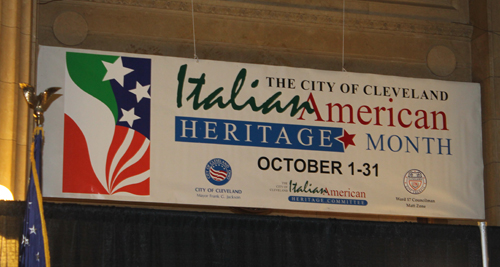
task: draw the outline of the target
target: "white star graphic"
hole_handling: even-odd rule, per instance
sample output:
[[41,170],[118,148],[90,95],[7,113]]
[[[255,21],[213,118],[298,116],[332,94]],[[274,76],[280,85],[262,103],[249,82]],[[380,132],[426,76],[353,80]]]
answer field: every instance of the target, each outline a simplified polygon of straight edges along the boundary
[[139,102],[142,98],[149,98],[150,100],[150,96],[148,92],[150,85],[143,86],[138,82],[136,82],[136,88],[128,90],[132,93],[136,95],[137,100],[138,104]]
[[30,233],[30,234],[34,234],[32,233],[36,234],[36,229],[34,225],[30,228],[29,227]]
[[131,126],[129,127],[133,127],[133,122],[138,119],[140,119],[140,117],[135,115],[135,108],[132,108],[128,111],[121,109],[121,110],[123,114],[119,121],[125,121]]
[[29,240],[26,236],[22,235],[22,245],[27,246],[29,246]]
[[40,256],[38,251],[36,255],[36,260],[39,261],[40,261]]
[[135,70],[128,68],[124,67],[120,56],[114,63],[110,63],[105,61],[102,61],[107,70],[107,71],[104,78],[103,77],[103,81],[115,79],[123,88],[124,84],[124,76],[133,71]]

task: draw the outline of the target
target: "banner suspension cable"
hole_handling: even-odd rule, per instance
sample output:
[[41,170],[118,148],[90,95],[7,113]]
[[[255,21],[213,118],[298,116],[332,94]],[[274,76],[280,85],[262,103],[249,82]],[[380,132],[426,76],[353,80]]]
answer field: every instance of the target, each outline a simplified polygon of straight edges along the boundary
[[345,0],[343,0],[343,15],[342,32],[342,72],[346,72],[347,71],[345,68],[345,62],[344,58],[345,50]]
[[199,59],[197,55],[196,48],[196,42],[195,31],[194,14],[194,0],[191,0],[192,6],[192,19],[193,33],[193,37],[194,53],[194,60],[195,58],[198,63],[199,61]]

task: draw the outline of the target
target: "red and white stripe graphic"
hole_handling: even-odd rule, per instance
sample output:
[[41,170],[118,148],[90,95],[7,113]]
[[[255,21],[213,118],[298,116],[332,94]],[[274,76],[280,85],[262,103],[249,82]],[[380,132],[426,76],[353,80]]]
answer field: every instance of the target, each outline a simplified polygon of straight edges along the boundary
[[227,172],[223,170],[216,170],[212,168],[210,168],[210,176],[211,176],[213,180],[218,181],[223,181],[227,176]]
[[128,127],[116,126],[113,140],[109,149],[106,165],[106,179],[108,192],[111,194],[122,191],[130,191],[128,190],[124,190],[125,187],[132,188],[137,184],[144,182],[150,177],[150,166],[149,162],[150,146],[150,141],[141,134]]

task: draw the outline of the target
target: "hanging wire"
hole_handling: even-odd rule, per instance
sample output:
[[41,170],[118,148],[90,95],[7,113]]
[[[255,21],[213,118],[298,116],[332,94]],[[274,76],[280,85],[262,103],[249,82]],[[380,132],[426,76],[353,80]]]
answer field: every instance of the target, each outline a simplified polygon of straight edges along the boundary
[[344,72],[348,71],[345,68],[345,33],[345,0],[343,0],[343,16],[342,33],[342,71]]
[[196,48],[196,42],[195,31],[194,14],[194,0],[191,0],[192,6],[192,20],[193,32],[193,36],[194,52],[194,60],[195,58],[198,63],[199,61],[199,59],[197,55]]

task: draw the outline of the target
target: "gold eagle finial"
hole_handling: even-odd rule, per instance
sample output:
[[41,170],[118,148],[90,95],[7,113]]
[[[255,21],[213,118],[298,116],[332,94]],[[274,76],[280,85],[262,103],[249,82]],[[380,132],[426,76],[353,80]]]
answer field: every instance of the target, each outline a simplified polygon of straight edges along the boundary
[[28,84],[24,83],[18,83],[23,92],[23,94],[30,108],[34,109],[33,115],[37,126],[41,126],[43,123],[43,115],[44,111],[48,108],[49,102],[50,97],[62,87],[51,87],[40,93],[37,97],[36,93],[35,88]]

